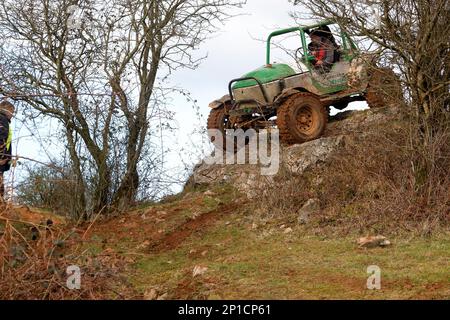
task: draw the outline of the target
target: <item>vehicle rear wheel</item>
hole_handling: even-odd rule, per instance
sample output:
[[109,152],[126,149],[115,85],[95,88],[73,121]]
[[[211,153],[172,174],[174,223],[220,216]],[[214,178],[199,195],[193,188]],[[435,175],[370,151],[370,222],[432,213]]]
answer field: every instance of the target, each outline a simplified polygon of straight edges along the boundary
[[[226,141],[225,139],[226,129],[230,128],[229,121],[229,116],[226,115],[226,110],[224,105],[219,107],[211,110],[207,122],[207,130],[217,130],[221,132],[223,138],[221,143],[224,148]],[[211,142],[217,146],[219,146],[220,142],[216,140],[217,136],[213,132],[208,132]]]
[[372,108],[376,108],[383,107],[390,103],[395,102],[401,101],[403,99],[401,86],[400,81],[397,75],[391,70],[387,68],[377,68],[371,74],[367,90],[365,97],[369,107]]
[[297,93],[288,98],[277,111],[277,125],[280,131],[280,138],[282,142],[290,144],[306,142],[317,138],[321,136],[325,130],[328,118],[328,114],[326,109],[319,99],[315,95],[308,93]]
[[332,104],[333,107],[338,110],[343,110],[348,107],[349,103],[350,102],[343,101],[345,102],[339,102]]
[[223,105],[221,107],[214,109],[211,110],[207,121],[207,129],[216,129],[222,131],[224,131],[227,127],[229,121],[229,117],[225,114],[227,112],[226,111]]

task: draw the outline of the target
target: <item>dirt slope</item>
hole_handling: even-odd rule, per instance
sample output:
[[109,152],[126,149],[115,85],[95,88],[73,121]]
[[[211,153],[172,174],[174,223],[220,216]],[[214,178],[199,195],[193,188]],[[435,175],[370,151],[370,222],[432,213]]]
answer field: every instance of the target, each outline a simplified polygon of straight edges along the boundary
[[[415,232],[419,216],[403,217],[401,227],[390,212],[392,208],[387,204],[382,211],[378,205],[387,199],[381,174],[371,167],[371,161],[382,152],[374,148],[373,154],[364,149],[354,149],[370,144],[370,132],[401,129],[402,113],[386,109],[347,114],[347,119],[331,123],[324,138],[304,145],[290,147],[283,150],[283,167],[278,175],[270,179],[261,179],[255,166],[198,166],[184,192],[153,206],[138,208],[125,215],[103,218],[78,226],[59,220],[47,213],[25,208],[13,208],[0,214],[0,256],[3,266],[0,281],[0,298],[77,299],[308,299],[421,299],[450,298],[448,276],[450,249],[448,226],[439,219],[435,226],[428,222],[427,233]],[[392,245],[385,248],[361,249],[355,241],[361,236],[380,233],[388,237]],[[81,290],[67,290],[65,269],[70,265],[78,265],[82,272]],[[375,265],[381,269],[381,290],[367,290],[367,267]],[[362,155],[368,167],[348,169],[345,165]],[[33,241],[30,229],[38,223],[39,237]],[[360,182],[355,174],[364,169],[368,172]],[[55,219],[55,224],[48,228],[43,221]],[[306,202],[316,204],[304,209]]]

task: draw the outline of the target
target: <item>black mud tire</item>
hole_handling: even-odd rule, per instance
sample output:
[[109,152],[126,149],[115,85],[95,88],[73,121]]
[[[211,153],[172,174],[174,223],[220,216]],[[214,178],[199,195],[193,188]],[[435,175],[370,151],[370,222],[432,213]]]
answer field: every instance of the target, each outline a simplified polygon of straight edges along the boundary
[[339,102],[332,104],[333,107],[338,110],[343,110],[348,107],[349,103],[350,102],[343,101],[345,102]]
[[[226,114],[226,110],[224,105],[219,107],[211,110],[207,120],[207,130],[218,130],[222,132],[223,140],[222,145],[224,149],[226,144],[225,135],[225,130],[227,129],[228,125],[229,118]],[[217,146],[221,145],[215,139],[217,138],[213,135],[209,134],[210,141]]]
[[365,96],[367,103],[370,108],[378,108],[388,106],[390,103],[403,101],[402,91],[400,81],[397,75],[391,70],[387,68],[378,68],[374,69],[370,76],[369,82]]
[[289,97],[277,110],[277,125],[280,132],[280,141],[287,144],[301,143],[319,138],[324,133],[328,120],[328,113],[327,109],[315,95],[308,93],[298,93]]
[[226,111],[223,105],[222,106],[211,110],[207,121],[207,129],[216,129],[222,131],[223,133],[227,126],[227,123],[229,119],[227,115],[226,116]]

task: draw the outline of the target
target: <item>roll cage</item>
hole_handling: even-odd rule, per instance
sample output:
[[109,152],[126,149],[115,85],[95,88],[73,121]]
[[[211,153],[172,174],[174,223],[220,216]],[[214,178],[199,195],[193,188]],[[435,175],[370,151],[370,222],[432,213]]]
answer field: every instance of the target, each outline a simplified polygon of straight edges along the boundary
[[[312,69],[312,62],[315,58],[309,54],[308,49],[308,45],[306,39],[305,33],[309,33],[309,31],[323,26],[333,25],[337,25],[337,23],[330,21],[325,21],[320,23],[312,25],[306,26],[296,27],[278,30],[271,33],[268,37],[267,42],[266,61],[266,65],[270,66],[271,48],[271,42],[272,38],[283,35],[288,33],[299,32],[304,57],[305,57],[304,62],[310,72]],[[345,31],[338,25],[340,30],[340,35],[342,43],[342,48],[340,48],[341,58],[346,60],[351,61],[354,57],[359,51],[358,47],[356,45]]]

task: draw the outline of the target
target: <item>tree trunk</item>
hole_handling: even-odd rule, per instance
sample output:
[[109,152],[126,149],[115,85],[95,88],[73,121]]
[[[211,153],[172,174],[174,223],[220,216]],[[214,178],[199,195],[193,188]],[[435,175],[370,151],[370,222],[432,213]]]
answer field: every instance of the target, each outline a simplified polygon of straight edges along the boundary
[[75,190],[73,190],[74,194],[75,204],[72,208],[71,216],[77,219],[82,218],[85,222],[88,218],[86,204],[86,193],[85,184],[83,176],[81,169],[81,163],[76,150],[76,146],[73,135],[73,131],[66,127],[66,136],[68,141],[69,151],[70,156],[72,164],[72,169],[75,176],[76,184]]
[[96,188],[94,193],[93,206],[93,212],[99,212],[109,205],[110,195],[111,177],[111,173],[106,162],[106,159],[102,159],[100,167],[98,168]]

